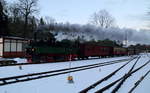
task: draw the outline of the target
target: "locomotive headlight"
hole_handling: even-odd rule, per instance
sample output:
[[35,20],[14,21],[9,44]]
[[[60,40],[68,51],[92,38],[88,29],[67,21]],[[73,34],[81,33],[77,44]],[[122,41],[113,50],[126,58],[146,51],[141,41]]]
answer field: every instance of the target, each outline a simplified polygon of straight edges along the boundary
[[35,51],[34,47],[33,49],[32,47],[32,51]]

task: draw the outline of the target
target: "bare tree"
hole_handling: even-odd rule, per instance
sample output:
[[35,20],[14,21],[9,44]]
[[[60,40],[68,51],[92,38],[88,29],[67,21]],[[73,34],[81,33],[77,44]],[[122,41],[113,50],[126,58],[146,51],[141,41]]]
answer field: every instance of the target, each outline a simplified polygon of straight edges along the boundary
[[19,17],[20,18],[22,16],[22,12],[21,14],[19,7],[18,9],[18,4],[16,3],[14,3],[10,5],[9,8],[9,14],[12,18],[13,22],[15,23]]
[[0,0],[0,36],[5,36],[9,34],[8,31],[8,21],[7,10],[5,6],[6,4],[4,0]]
[[113,26],[114,24],[114,18],[105,10],[100,10],[99,12],[95,12],[91,17],[90,22],[91,23],[100,27],[104,28],[108,28]]
[[28,22],[29,16],[30,16],[36,12],[37,12],[38,8],[37,10],[37,1],[39,0],[19,0],[18,4],[18,8],[19,8],[24,18],[25,23],[24,26],[24,37],[26,37],[25,33],[27,29]]

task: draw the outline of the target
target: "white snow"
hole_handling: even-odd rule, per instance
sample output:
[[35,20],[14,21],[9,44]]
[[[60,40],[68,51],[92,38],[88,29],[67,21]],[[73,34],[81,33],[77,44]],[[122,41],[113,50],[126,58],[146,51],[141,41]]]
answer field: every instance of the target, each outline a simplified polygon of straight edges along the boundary
[[0,60],[13,60],[18,62],[16,63],[27,63],[27,59],[25,58],[1,58],[0,56]]
[[23,58],[14,58],[13,60],[17,61],[17,63],[27,63],[27,59]]
[[[117,64],[116,64],[105,66],[87,70],[82,71],[78,72],[71,73],[74,79],[74,83],[73,84],[69,84],[67,80],[68,74],[55,76],[41,79],[35,80],[19,83],[2,86],[0,86],[0,93],[77,93],[83,89],[94,83],[104,77],[110,73],[114,71],[125,63],[119,63]],[[41,72],[54,70],[58,69],[67,68],[69,67],[69,63],[67,62],[62,62],[60,63],[38,64],[39,65],[28,65],[22,66],[22,69],[24,70],[20,70],[18,66],[10,67],[1,67],[0,70],[0,78],[5,77],[20,75],[37,72]],[[126,81],[119,90],[118,93],[127,93],[131,88],[137,80],[149,70],[150,66],[150,64],[149,64],[134,74],[129,78]],[[112,82],[113,81],[118,79],[119,77],[124,75],[132,66],[136,60],[134,60],[126,66],[113,76],[113,77],[106,81],[102,83],[93,89],[89,91],[89,93],[93,93],[99,89]],[[97,63],[111,61],[109,60],[114,60],[128,58],[126,57],[116,57],[114,58],[110,58],[96,59],[90,60],[72,61],[71,63],[71,67],[81,66],[84,65]],[[149,87],[150,81],[150,75],[148,75],[140,84],[134,91],[134,93],[147,93],[150,91]],[[142,57],[138,62],[136,65],[136,68],[140,66],[150,59],[147,55],[141,53]],[[104,93],[110,93],[111,91],[114,87],[111,88]]]

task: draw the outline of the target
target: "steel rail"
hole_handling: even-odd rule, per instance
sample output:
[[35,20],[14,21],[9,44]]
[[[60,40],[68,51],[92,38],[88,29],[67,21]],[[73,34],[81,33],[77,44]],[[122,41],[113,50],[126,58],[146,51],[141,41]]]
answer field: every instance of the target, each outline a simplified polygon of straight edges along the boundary
[[125,78],[123,77],[129,77],[130,76],[144,67],[148,64],[150,63],[150,60],[146,62],[146,63],[132,71],[128,74],[126,74],[120,78],[116,80],[104,87],[95,92],[96,93],[102,93],[113,86],[121,80]]
[[[94,68],[104,66],[113,64],[118,63],[125,62],[130,59],[124,59],[126,60],[122,60],[118,61],[120,60],[115,61],[111,61],[102,63],[95,64],[83,66],[78,67],[70,68],[63,69],[50,71],[37,73],[28,74],[24,75],[9,77],[4,78],[0,78],[0,86],[14,83],[26,81],[37,79],[47,77],[54,76],[62,74],[64,74],[72,72],[80,71]],[[50,75],[47,75],[48,74]]]
[[120,70],[128,64],[133,60],[135,59],[132,59],[130,60],[126,63],[117,69],[113,72],[109,74],[100,80],[96,82],[88,87],[80,91],[79,93],[86,93],[90,90],[94,88],[98,85],[104,81],[108,80],[110,78],[114,75]]
[[132,72],[130,71],[134,71],[132,70],[136,67],[135,66],[140,58],[142,56],[139,56],[136,61],[128,72],[129,73],[125,74],[124,78],[122,79],[112,91],[111,93],[116,93],[119,89],[121,86],[122,84],[123,86],[123,83],[131,76],[125,76],[128,75],[130,73]]
[[146,77],[150,72],[150,70],[138,80],[128,93],[132,93],[136,88],[144,79],[145,77],[146,79]]

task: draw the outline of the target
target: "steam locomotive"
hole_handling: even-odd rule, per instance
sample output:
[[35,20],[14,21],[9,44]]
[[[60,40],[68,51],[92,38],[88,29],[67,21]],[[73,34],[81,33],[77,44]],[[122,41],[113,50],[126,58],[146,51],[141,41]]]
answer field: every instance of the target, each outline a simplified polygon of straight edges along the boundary
[[37,42],[31,41],[29,45],[26,50],[26,55],[28,62],[32,63],[33,62],[55,62],[66,61],[73,60],[84,59],[88,59],[90,57],[100,57],[98,58],[105,57],[122,56],[129,54],[127,49],[122,47],[104,46],[99,44],[85,43],[74,42],[74,43],[63,42],[59,42],[43,41],[39,41]]

